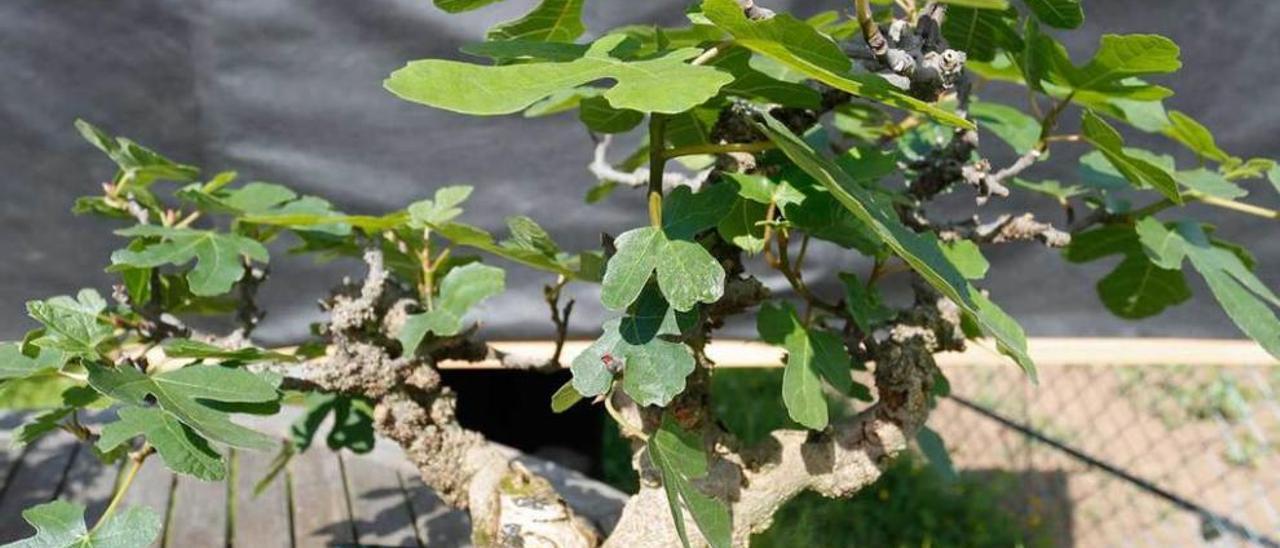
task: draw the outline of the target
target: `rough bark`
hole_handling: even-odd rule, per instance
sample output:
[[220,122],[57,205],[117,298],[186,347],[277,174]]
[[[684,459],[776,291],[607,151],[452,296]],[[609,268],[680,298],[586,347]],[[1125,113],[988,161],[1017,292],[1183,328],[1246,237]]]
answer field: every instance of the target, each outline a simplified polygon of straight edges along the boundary
[[[768,528],[777,509],[800,493],[810,489],[828,497],[848,497],[877,480],[891,461],[903,451],[928,416],[929,400],[936,368],[930,349],[922,338],[913,338],[903,342],[886,342],[875,374],[878,402],[850,419],[836,423],[823,433],[788,430],[775,431],[766,441],[737,452],[729,450],[730,440],[714,439],[711,444],[712,459],[709,477],[701,484],[706,491],[729,501],[734,525],[733,544],[745,547],[751,534]],[[649,546],[674,541],[677,533],[661,486],[653,482],[643,482],[640,492],[628,501],[619,523],[604,544],[609,547]],[[686,515],[686,528],[698,545],[705,545],[691,519]]]

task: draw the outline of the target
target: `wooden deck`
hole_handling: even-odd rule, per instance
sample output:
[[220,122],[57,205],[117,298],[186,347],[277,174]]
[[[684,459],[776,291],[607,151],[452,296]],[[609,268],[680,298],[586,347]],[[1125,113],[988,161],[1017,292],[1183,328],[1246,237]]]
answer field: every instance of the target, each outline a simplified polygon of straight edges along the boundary
[[[164,531],[156,546],[181,548],[237,546],[241,547],[398,546],[467,547],[470,525],[466,515],[445,506],[421,481],[395,445],[381,440],[369,455],[330,452],[320,440],[315,448],[295,457],[286,472],[255,498],[252,487],[265,473],[274,454],[242,451],[231,453],[228,479],[220,482],[204,482],[168,472],[158,458],[149,458],[126,496],[126,505],[143,505],[163,513]],[[12,449],[8,435],[29,415],[21,413],[0,414],[0,545],[29,536],[35,532],[20,516],[23,509],[59,498],[87,506],[89,524],[94,523],[109,501],[121,469],[102,465],[86,446],[64,432],[55,432],[22,449]],[[551,478],[574,506],[588,509],[587,515],[603,527],[611,528],[625,498],[620,493],[544,461],[529,459],[525,463]],[[284,433],[294,413],[247,425],[269,433]]]

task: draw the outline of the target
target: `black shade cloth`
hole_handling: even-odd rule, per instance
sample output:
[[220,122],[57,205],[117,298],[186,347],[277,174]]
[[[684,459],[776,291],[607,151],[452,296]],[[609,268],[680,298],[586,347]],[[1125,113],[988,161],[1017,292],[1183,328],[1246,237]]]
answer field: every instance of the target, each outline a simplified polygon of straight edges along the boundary
[[[465,183],[477,186],[465,219],[500,233],[507,215],[525,214],[539,220],[566,249],[596,247],[601,229],[614,234],[645,222],[641,195],[622,191],[596,208],[578,205],[594,181],[586,169],[593,145],[573,114],[543,119],[465,117],[402,102],[381,89],[381,79],[408,60],[429,57],[462,58],[458,46],[481,38],[489,24],[519,16],[534,2],[512,0],[469,14],[453,17],[433,8],[428,0],[299,1],[127,0],[12,0],[0,4],[0,268],[0,340],[17,338],[33,324],[23,316],[23,301],[93,287],[108,293],[110,279],[102,270],[111,251],[122,244],[109,223],[69,215],[72,200],[111,176],[113,166],[74,133],[71,122],[79,116],[209,172],[235,168],[245,180],[274,181],[329,198],[348,212],[380,213],[429,196],[438,185]],[[1167,105],[1192,114],[1215,131],[1224,149],[1241,156],[1280,155],[1280,65],[1273,31],[1280,32],[1280,3],[1272,0],[1200,1],[1086,0],[1086,27],[1062,37],[1078,60],[1088,56],[1101,33],[1154,32],[1170,36],[1183,46],[1184,69],[1165,82],[1179,92]],[[1110,317],[1095,296],[1093,285],[1115,262],[1071,266],[1039,245],[1017,244],[989,250],[993,271],[983,286],[1034,335],[1139,335],[1240,336],[1192,273],[1194,300],[1138,324]],[[277,246],[262,297],[270,314],[258,336],[268,343],[290,342],[305,336],[307,323],[321,318],[314,301],[345,274],[359,274],[361,265],[347,260],[325,265],[287,255]],[[488,303],[480,315],[493,337],[538,338],[552,333],[540,288],[547,276],[512,266],[506,294]],[[1196,207],[1193,214],[1218,225],[1221,237],[1248,245],[1262,259],[1261,278],[1272,288],[1280,281],[1280,242],[1273,223]],[[626,22],[680,24],[684,2],[588,0],[585,19],[592,35]],[[837,250],[820,246],[811,253],[817,290],[833,295],[836,269],[866,267]],[[573,327],[578,335],[593,336],[603,316],[592,288],[579,288]],[[1027,176],[1073,181],[1078,148],[1067,146],[1050,169],[1041,166]],[[848,9],[850,2],[769,0],[763,4],[808,15],[824,9]],[[1061,213],[1044,200],[1018,196],[1007,204],[986,206],[992,211],[1031,203],[1044,218],[1061,222]],[[1266,182],[1252,185],[1255,202],[1274,207],[1280,202]],[[1024,100],[1014,90],[994,88],[983,93],[1022,106]],[[963,189],[948,203],[969,208],[971,196]],[[781,278],[766,277],[772,288],[786,288]],[[748,326],[736,328],[737,335],[752,335]]]

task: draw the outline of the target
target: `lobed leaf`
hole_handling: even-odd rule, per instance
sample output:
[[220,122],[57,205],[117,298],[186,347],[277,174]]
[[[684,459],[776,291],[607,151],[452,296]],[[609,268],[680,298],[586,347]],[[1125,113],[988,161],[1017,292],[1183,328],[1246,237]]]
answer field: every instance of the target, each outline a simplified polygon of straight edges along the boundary
[[5,548],[52,548],[57,547],[100,548],[136,548],[151,545],[159,535],[162,525],[161,517],[154,511],[146,507],[136,506],[124,508],[90,531],[85,522],[85,507],[80,504],[57,500],[23,510],[22,516],[36,531],[34,536],[5,545]]
[[257,241],[243,236],[212,231],[145,225],[138,225],[133,227],[116,231],[120,236],[146,238],[160,238],[160,242],[147,244],[140,250],[124,249],[113,252],[111,258],[114,270],[123,267],[150,268],[168,264],[181,266],[195,258],[196,264],[186,275],[191,292],[198,296],[210,296],[226,293],[245,273],[244,258],[266,263],[270,259],[267,249]]
[[265,403],[279,400],[276,388],[258,376],[245,370],[211,365],[195,365],[175,370],[149,375],[129,366],[111,367],[88,361],[88,382],[95,390],[118,401],[135,406],[157,405],[166,415],[189,427],[196,433],[213,441],[240,448],[265,450],[275,446],[270,437],[233,423],[227,412],[211,406],[209,402],[238,403]]
[[493,66],[484,66],[441,60],[415,61],[396,71],[384,82],[384,86],[395,95],[410,101],[465,114],[494,115],[514,113],[556,93],[607,78],[615,83],[601,95],[615,108],[672,114],[685,111],[715,96],[723,86],[732,81],[732,76],[712,67],[694,66],[687,63],[701,52],[695,48],[678,49],[651,59],[636,61],[626,61],[612,54],[627,37],[615,34],[604,37],[593,43],[583,56],[572,61]]
[[415,354],[421,342],[429,332],[441,337],[454,336],[461,331],[465,314],[477,304],[505,290],[505,272],[499,268],[478,263],[472,263],[449,270],[440,284],[439,295],[430,309],[422,313],[409,315],[397,337],[405,355]]

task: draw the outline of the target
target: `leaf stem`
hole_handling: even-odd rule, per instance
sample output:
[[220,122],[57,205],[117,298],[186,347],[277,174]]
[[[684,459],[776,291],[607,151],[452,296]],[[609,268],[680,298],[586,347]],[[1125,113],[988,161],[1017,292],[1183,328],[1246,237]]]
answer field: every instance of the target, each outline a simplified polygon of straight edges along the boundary
[[109,504],[95,525],[90,531],[90,535],[108,521],[118,507],[136,477],[147,457],[154,453],[154,449],[149,443],[144,443],[140,449],[130,454],[131,466],[116,490]]
[[697,66],[706,64],[721,54],[734,44],[732,40],[725,40],[705,50],[696,58],[691,63],[691,65]]
[[776,148],[775,144],[770,141],[758,141],[760,142],[716,144],[710,143],[671,148],[663,151],[663,158],[670,159],[685,156],[705,154],[719,154],[737,152],[755,153]]
[[667,119],[664,114],[654,113],[650,115],[649,128],[649,161],[648,206],[651,225],[655,227],[662,227],[662,207],[663,177],[666,159],[665,150],[665,131]]
[[634,437],[646,442],[648,441],[648,436],[644,433],[642,429],[636,427],[625,419],[612,403],[612,393],[604,395],[604,404],[607,411],[610,415],[618,424],[625,436]]
[[[1188,191],[1182,194],[1184,200],[1203,203],[1212,206],[1231,210],[1272,220],[1280,220],[1280,211],[1264,207],[1209,195],[1198,191]],[[1175,205],[1171,200],[1166,198],[1133,212],[1132,217],[1137,218],[1152,215]]]

